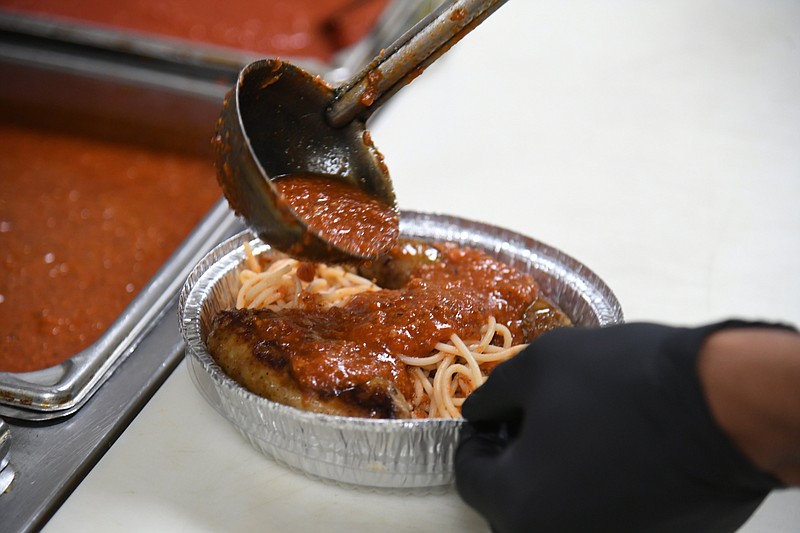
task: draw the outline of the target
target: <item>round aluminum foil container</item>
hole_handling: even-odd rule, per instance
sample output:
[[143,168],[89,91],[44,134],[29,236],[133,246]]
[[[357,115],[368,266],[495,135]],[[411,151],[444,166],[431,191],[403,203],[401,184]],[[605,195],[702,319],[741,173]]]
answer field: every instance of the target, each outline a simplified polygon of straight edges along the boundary
[[[205,340],[214,315],[220,310],[233,307],[238,286],[238,275],[244,266],[244,243],[249,242],[256,254],[270,249],[248,230],[218,245],[195,268],[188,278],[180,295],[179,308],[181,331],[186,344],[186,360],[190,374],[199,391],[212,406],[233,424],[254,447],[280,463],[313,477],[350,485],[398,489],[434,488],[452,483],[454,455],[462,420],[440,419],[379,420],[332,416],[307,412],[273,402],[253,394],[225,375],[206,350]],[[534,276],[546,294],[562,308],[577,325],[604,326],[623,322],[622,310],[615,296],[602,280],[584,265],[558,250],[535,240],[500,228],[449,216],[404,212],[401,216],[401,235],[433,241],[449,241],[478,248]]]

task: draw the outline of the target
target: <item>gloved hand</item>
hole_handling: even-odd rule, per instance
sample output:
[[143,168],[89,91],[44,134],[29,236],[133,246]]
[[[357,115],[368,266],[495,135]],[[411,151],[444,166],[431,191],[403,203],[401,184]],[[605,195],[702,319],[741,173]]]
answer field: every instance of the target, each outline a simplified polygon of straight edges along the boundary
[[485,384],[469,395],[461,411],[467,421],[456,456],[456,487],[464,500],[487,518],[495,532],[529,531],[700,532],[734,531],[750,516],[770,490],[781,485],[775,478],[758,470],[739,452],[714,421],[705,401],[696,369],[697,355],[703,340],[715,330],[752,324],[731,321],[694,329],[648,324],[629,324],[604,328],[565,328],[546,333],[516,357],[496,367]]

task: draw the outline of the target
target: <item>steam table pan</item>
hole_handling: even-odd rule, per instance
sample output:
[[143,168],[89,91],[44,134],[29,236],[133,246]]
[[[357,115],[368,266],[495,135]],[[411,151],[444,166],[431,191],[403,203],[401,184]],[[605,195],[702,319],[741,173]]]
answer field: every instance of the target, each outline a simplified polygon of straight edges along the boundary
[[[183,91],[133,84],[107,78],[88,77],[0,61],[0,105],[3,110],[2,122],[9,128],[24,127],[32,130],[52,128],[65,137],[99,135],[131,147],[131,153],[137,153],[143,137],[149,146],[141,152],[152,150],[190,154],[198,160],[197,167],[208,156],[208,195],[214,195],[215,179],[208,146],[224,88],[205,83]],[[230,215],[224,202],[218,200],[202,222],[196,226],[151,280],[94,344],[57,365],[29,372],[0,372],[0,415],[29,420],[42,420],[69,415],[81,406],[130,352],[144,333],[155,323],[179,290],[182,281],[192,266],[208,249],[225,236],[226,220]],[[14,202],[19,192],[5,190],[6,202]],[[47,213],[32,211],[30,216],[46,220]],[[47,155],[47,145],[35,147]],[[41,223],[41,232],[47,232],[46,224]]]

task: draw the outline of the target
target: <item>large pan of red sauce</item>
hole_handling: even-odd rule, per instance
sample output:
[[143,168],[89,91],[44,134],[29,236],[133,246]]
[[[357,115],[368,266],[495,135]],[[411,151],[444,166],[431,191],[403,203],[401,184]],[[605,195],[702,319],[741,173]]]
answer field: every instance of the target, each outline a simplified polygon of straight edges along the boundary
[[[62,362],[96,341],[146,284],[220,196],[212,160],[208,153],[192,154],[166,150],[155,144],[118,142],[100,135],[76,135],[64,129],[49,130],[36,127],[39,121],[0,121],[0,262],[0,372],[25,372],[43,369]],[[371,28],[389,0],[239,0],[233,3],[202,0],[123,0],[114,3],[95,0],[4,0],[2,11],[136,32],[255,51],[266,55],[311,56],[326,60],[343,47],[357,41]],[[148,140],[148,131],[140,131],[137,137]],[[88,125],[99,117],[83,117]]]
[[73,135],[0,122],[0,260],[3,264],[0,279],[0,371],[21,372],[39,370],[64,361],[97,340],[152,277],[220,196],[211,158],[87,136]]

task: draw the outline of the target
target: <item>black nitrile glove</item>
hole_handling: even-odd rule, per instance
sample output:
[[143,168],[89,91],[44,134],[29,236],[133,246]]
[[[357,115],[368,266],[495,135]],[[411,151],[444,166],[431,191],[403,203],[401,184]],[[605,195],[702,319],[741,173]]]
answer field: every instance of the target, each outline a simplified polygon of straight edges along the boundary
[[456,457],[456,485],[463,499],[488,519],[495,532],[730,532],[742,525],[772,488],[782,485],[774,478],[759,471],[742,455],[712,419],[696,371],[697,354],[705,337],[722,328],[764,325],[732,321],[694,329],[648,324],[631,324],[602,328],[565,328],[546,333],[516,357],[496,367],[485,384],[472,393],[462,407],[467,422]]

